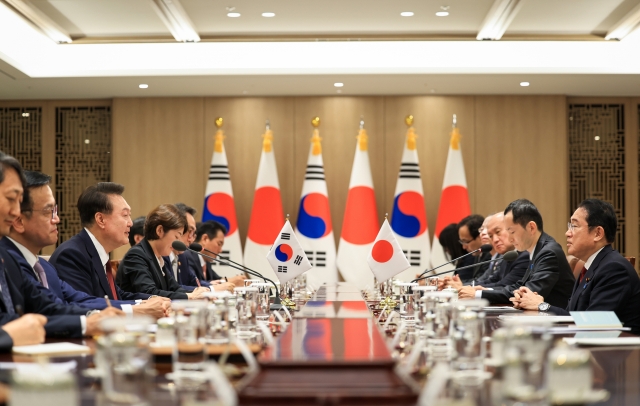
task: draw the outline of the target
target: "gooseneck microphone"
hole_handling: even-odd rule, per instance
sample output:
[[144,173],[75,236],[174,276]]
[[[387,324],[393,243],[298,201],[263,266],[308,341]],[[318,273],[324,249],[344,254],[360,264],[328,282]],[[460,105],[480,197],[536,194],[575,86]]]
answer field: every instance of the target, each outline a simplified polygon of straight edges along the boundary
[[493,262],[495,263],[503,261],[511,262],[515,260],[519,255],[517,251],[513,250],[514,251],[509,251],[505,253],[502,257],[498,259],[485,261],[455,269],[450,270],[439,273],[432,275],[417,278],[411,281],[416,283],[417,281],[430,278],[435,277],[449,273],[486,264]]
[[[177,240],[172,243],[172,248],[178,251],[184,252],[185,251],[190,251],[196,253],[196,254],[212,260],[212,261],[216,261],[221,264],[226,265],[238,270],[249,273],[252,275],[260,277],[264,280],[270,282],[274,286],[276,294],[275,293],[274,304],[269,308],[272,310],[280,310],[282,306],[281,301],[279,294],[279,290],[276,284],[270,279],[265,277],[256,271],[252,270],[241,265],[239,265],[243,267],[235,266],[226,260],[224,261],[218,258],[215,258],[208,255],[202,253],[190,247],[199,248],[203,247],[199,244],[192,244],[188,247],[181,241]],[[217,256],[219,254],[212,253]]]
[[[480,251],[483,253],[490,252],[493,248],[494,247],[490,244],[484,244],[479,248],[473,251],[467,253],[459,257],[455,258],[436,267],[429,269],[426,270],[419,275],[419,279],[420,278],[424,275],[429,272],[431,272],[448,264],[450,264],[469,255],[471,255]],[[478,265],[477,263],[473,266]]]

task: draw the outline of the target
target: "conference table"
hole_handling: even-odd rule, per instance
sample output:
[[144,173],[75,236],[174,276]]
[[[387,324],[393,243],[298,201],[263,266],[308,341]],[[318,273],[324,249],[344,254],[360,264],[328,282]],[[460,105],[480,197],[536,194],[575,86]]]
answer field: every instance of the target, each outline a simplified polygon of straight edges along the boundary
[[[370,305],[354,287],[341,283],[321,288],[316,296],[295,312],[289,327],[258,355],[259,370],[231,382],[237,387],[240,405],[416,405],[422,381],[421,377],[401,375],[394,367],[395,361],[389,348],[390,338],[384,335],[370,309]],[[585,347],[591,354],[594,389],[607,389],[610,393],[609,399],[599,405],[640,405],[640,346],[629,347]],[[160,354],[155,357],[155,366],[158,373],[155,379],[155,386],[150,395],[150,405],[181,405],[181,398],[165,375],[171,368],[171,357]],[[51,358],[52,362],[75,360],[78,364],[78,376],[82,406],[100,404],[100,386],[98,380],[86,376],[81,372],[93,366],[93,355]],[[497,313],[489,312],[486,319],[486,334],[501,326]],[[0,362],[33,362],[29,357],[0,353]],[[89,339],[63,340],[95,348],[95,340]],[[9,370],[0,369],[0,381],[8,382]],[[232,357],[231,362],[243,364],[241,357]],[[48,338],[47,342],[63,341]]]

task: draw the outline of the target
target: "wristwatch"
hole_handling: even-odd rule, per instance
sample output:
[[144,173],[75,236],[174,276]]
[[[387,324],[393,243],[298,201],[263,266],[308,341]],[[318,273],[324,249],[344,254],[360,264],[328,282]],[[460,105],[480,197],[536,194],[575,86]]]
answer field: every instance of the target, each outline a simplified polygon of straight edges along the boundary
[[550,304],[545,302],[543,302],[538,305],[538,310],[542,312],[547,312],[549,310],[550,306]]
[[94,314],[100,313],[100,310],[93,309],[95,310],[89,310],[86,314],[87,318],[88,317]]

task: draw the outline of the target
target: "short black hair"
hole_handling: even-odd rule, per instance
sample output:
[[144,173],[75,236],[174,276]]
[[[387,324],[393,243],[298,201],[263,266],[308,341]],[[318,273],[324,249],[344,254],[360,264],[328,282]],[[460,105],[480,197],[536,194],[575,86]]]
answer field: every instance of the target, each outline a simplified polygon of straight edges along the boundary
[[[52,178],[50,176],[40,172],[34,171],[30,171],[26,170],[24,173],[26,181],[26,186],[27,190],[29,190],[47,185],[49,185]],[[33,210],[33,201],[29,195],[25,195],[21,204],[21,212],[27,212]]]
[[80,216],[82,225],[86,227],[92,225],[95,220],[95,214],[99,212],[106,214],[110,214],[113,209],[109,196],[113,194],[118,195],[122,195],[124,191],[124,187],[123,185],[111,182],[101,182],[94,185],[90,186],[83,191],[79,197],[77,202],[77,206]]
[[5,171],[10,168],[15,170],[21,182],[23,189],[23,200],[28,198],[28,192],[25,179],[24,172],[22,167],[17,159],[1,151],[0,152],[0,183],[4,182],[5,176]]
[[462,219],[457,225],[457,232],[462,226],[467,226],[468,229],[473,239],[476,239],[480,234],[480,228],[484,222],[484,217],[480,215],[476,214],[472,214]]
[[450,256],[452,259],[460,257],[466,253],[459,241],[458,228],[458,224],[452,223],[442,229],[438,237],[440,244],[443,248]]
[[527,199],[518,199],[509,204],[504,211],[505,216],[511,211],[513,218],[513,222],[518,224],[525,228],[528,223],[532,221],[535,223],[539,231],[543,233],[543,222],[542,217],[536,206],[532,202]]
[[132,246],[136,245],[135,238],[136,235],[139,235],[144,236],[144,226],[146,217],[145,216],[141,216],[133,220],[132,225],[130,229],[129,236],[129,242],[131,246]]
[[218,222],[211,220],[201,223],[197,228],[196,233],[196,237],[195,241],[199,243],[201,239],[204,234],[206,234],[210,240],[216,237],[219,231],[223,231],[221,232],[226,236],[227,230],[224,225]]
[[586,199],[579,204],[578,208],[583,208],[587,213],[586,220],[590,230],[591,229],[599,226],[603,228],[607,242],[612,243],[614,242],[618,224],[617,219],[613,205],[605,201],[597,199]]
[[197,211],[196,209],[183,203],[176,203],[175,205],[178,210],[185,214],[188,213],[192,215],[195,218]]

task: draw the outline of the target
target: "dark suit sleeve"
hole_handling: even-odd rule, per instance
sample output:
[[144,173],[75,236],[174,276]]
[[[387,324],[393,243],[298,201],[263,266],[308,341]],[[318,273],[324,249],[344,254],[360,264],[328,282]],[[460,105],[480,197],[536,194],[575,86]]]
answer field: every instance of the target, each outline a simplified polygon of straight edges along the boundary
[[52,263],[56,269],[61,280],[67,283],[77,291],[88,293],[92,292],[92,283],[90,273],[93,267],[87,257],[83,255],[75,249],[68,248],[63,250],[59,250],[57,254],[52,259]]
[[123,290],[117,285],[116,284],[116,288],[119,298],[120,298],[125,301],[145,300],[149,299],[152,295],[150,294],[138,292],[127,292]]
[[493,288],[514,285],[519,281],[523,279],[526,272],[529,264],[529,259],[523,256],[520,256],[513,265],[507,274],[503,278],[498,281],[494,283],[489,283],[481,286],[486,287],[491,287]]
[[536,260],[534,266],[534,271],[524,285],[532,291],[535,292],[544,297],[549,295],[559,278],[559,265],[556,253],[552,250],[542,250]]
[[570,312],[560,307],[554,306],[550,306],[548,313],[551,313],[555,315],[562,316],[566,315],[570,315]]
[[165,290],[159,289],[154,280],[147,262],[141,253],[134,251],[130,251],[125,257],[122,262],[118,272],[123,272],[123,276],[129,280],[132,290],[152,295],[167,297],[171,299],[188,299],[187,294],[177,284],[174,279],[170,279],[174,283],[168,287],[175,290]]
[[13,345],[13,341],[12,339],[6,331],[2,329],[0,329],[0,352],[10,352],[12,349]]
[[[588,301],[588,305],[585,311],[609,311],[620,308],[624,305],[619,302],[633,296],[633,289],[634,285],[630,279],[630,274],[619,264],[611,262],[598,271],[597,275],[588,283],[594,284],[587,298],[585,293],[577,300],[582,301]],[[584,282],[577,288],[583,290]],[[637,276],[631,275],[632,278]]]
[[78,338],[82,337],[82,324],[81,326],[80,316],[58,315],[46,317],[48,320],[44,327],[47,337],[62,338]]

